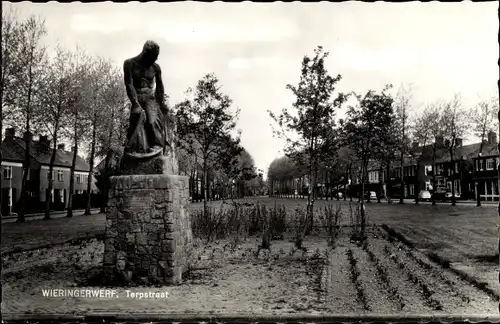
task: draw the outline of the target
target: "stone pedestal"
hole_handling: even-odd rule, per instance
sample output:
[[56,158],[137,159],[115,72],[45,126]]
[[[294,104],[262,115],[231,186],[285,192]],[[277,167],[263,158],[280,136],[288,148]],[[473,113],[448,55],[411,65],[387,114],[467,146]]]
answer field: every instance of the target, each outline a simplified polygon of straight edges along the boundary
[[182,283],[182,274],[186,269],[187,257],[186,252],[192,243],[192,235],[189,211],[189,186],[188,177],[184,176],[161,174],[145,174],[141,175],[122,175],[111,178],[106,224],[104,262],[105,275],[126,283],[137,282],[144,284],[158,283],[172,285]]

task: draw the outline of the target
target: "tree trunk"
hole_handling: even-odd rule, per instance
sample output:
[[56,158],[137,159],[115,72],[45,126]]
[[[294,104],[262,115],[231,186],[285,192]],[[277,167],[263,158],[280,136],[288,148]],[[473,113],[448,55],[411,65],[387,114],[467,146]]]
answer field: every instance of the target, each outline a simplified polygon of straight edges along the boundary
[[203,195],[204,195],[203,202],[204,212],[205,218],[208,214],[208,210],[207,199],[208,196],[207,189],[208,178],[207,171],[208,173],[207,162],[208,157],[204,157],[203,166],[203,188],[204,186]]
[[453,177],[451,183],[452,181],[452,190],[451,205],[454,206],[456,205],[455,192],[455,178],[454,180],[455,172],[455,162],[453,162],[453,149],[450,149],[451,163],[452,172]]
[[418,205],[419,203],[419,189],[420,191],[419,184],[419,177],[420,163],[420,159],[417,160],[415,179],[414,189],[415,199],[415,204]]
[[404,204],[404,196],[405,190],[404,185],[405,187],[404,178],[404,164],[403,166],[404,160],[404,154],[405,153],[401,152],[400,161],[400,195],[399,204]]
[[101,213],[106,213],[106,209],[107,205],[109,188],[110,168],[110,164],[112,153],[112,152],[109,148],[107,153],[105,157],[104,174],[103,192],[102,195],[103,195],[100,210]]
[[389,195],[389,189],[388,191],[390,176],[389,177],[390,171],[390,166],[391,164],[389,159],[387,162],[386,160],[386,172],[384,181],[385,183],[384,194],[386,198],[387,203],[389,203],[391,201]]
[[[27,181],[28,173],[30,169],[30,153],[31,145],[30,136],[28,136],[28,140],[26,144],[25,153],[25,157],[23,165],[24,172],[23,175],[21,187],[21,199],[18,212],[17,222],[25,222],[25,211],[27,204]],[[30,64],[29,69],[29,80],[27,97],[26,110],[26,133],[30,134],[31,105],[33,82],[33,77],[32,64]],[[30,54],[30,63],[33,59],[33,50]]]
[[360,206],[361,226],[361,239],[364,239],[365,235],[366,218],[365,211],[364,197],[365,183],[365,173],[366,165],[367,163],[363,161],[362,165],[361,176],[361,185]]
[[[479,189],[480,183],[478,179],[475,183],[476,202],[476,206],[481,206],[481,201],[479,191]],[[479,160],[478,161],[479,163]]]
[[[384,182],[384,180],[382,176],[383,174],[383,166],[381,162],[379,170],[379,183],[382,188],[383,188]],[[377,203],[381,203],[381,195],[379,190],[379,193],[377,195]],[[379,189],[380,191],[380,186]]]
[[[54,130],[54,135],[51,155],[49,167],[48,186],[46,195],[45,206],[45,214],[44,219],[47,220],[51,219],[50,214],[50,209],[53,196],[52,189],[53,191],[53,183],[54,179],[53,178],[54,164],[56,156],[57,150],[57,141],[58,129],[59,125],[57,120]],[[62,108],[58,107],[58,111]]]
[[92,181],[94,169],[94,161],[95,153],[96,139],[97,117],[97,112],[94,112],[93,121],[92,139],[91,148],[90,161],[90,166],[89,175],[87,181],[87,201],[84,215],[91,215],[91,207],[92,201],[91,203],[92,194],[91,196],[92,188]]
[[68,198],[67,217],[72,217],[73,215],[73,204],[74,184],[75,172],[77,155],[78,153],[78,142],[76,134],[76,130],[75,129],[74,146],[73,150],[74,150],[71,169],[70,174],[70,179],[69,196]]
[[436,178],[436,172],[437,174],[436,165],[436,161],[435,163],[436,157],[436,148],[434,145],[433,149],[432,168],[433,168],[432,181],[433,190],[433,194],[431,195],[432,205],[436,205],[436,195],[437,191]]
[[315,183],[313,166],[312,157],[310,158],[309,173],[309,188],[306,211],[306,217],[307,223],[306,228],[305,235],[309,235],[312,230],[313,224],[313,219],[312,221],[313,216],[314,194]]
[[111,124],[109,128],[108,136],[107,140],[108,144],[107,151],[105,158],[104,175],[104,180],[102,197],[102,201],[100,211],[102,213],[106,213],[106,210],[108,199],[109,188],[110,168],[111,159],[113,154],[112,147],[114,122],[115,116],[115,108],[111,108],[111,116],[110,120]]

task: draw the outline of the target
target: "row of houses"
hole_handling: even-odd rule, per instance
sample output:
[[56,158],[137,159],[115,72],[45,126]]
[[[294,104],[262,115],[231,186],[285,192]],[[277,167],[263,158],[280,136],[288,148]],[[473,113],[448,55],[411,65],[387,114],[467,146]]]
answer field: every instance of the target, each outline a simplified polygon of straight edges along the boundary
[[[452,183],[454,182],[456,195],[462,199],[477,199],[477,195],[483,200],[499,200],[498,181],[498,165],[499,159],[497,137],[496,132],[489,132],[486,142],[464,145],[461,139],[457,139],[457,145],[452,160],[446,144],[441,137],[436,138],[434,143],[425,147],[414,145],[412,149],[412,154],[404,158],[402,175],[400,162],[394,160],[388,170],[376,162],[371,162],[368,169],[367,190],[375,190],[381,193],[383,184],[385,184],[387,195],[391,197],[399,197],[403,191],[404,198],[415,198],[419,190],[427,190],[431,192],[443,193],[452,191]],[[351,182],[359,185],[359,177]],[[403,178],[404,187],[401,191],[401,177]],[[437,148],[434,156],[433,147]],[[421,163],[416,163],[418,158]]]
[[[16,136],[16,128],[7,128],[1,146],[3,157],[1,165],[2,187],[2,215],[7,215],[11,212],[15,212],[19,207],[24,171],[22,167],[26,152],[26,143],[30,141],[30,168],[27,175],[26,187],[29,201],[26,207],[31,211],[40,210],[46,201],[46,194],[48,187],[49,166],[52,153],[51,142],[47,136],[40,136],[35,141],[32,134],[25,132],[22,137]],[[53,209],[62,209],[68,207],[71,168],[74,152],[65,150],[65,145],[60,143],[57,147],[52,176],[53,187],[52,192]],[[74,177],[74,195],[86,195],[90,166],[82,157],[77,156]],[[97,191],[94,178],[92,178],[92,193]]]
[[[481,200],[494,201],[499,200],[498,171],[497,166],[499,162],[497,135],[494,131],[488,133],[487,140],[482,143],[476,143],[464,145],[461,139],[457,139],[453,159],[451,159],[447,144],[442,137],[437,137],[434,142],[424,147],[416,144],[412,146],[411,153],[403,158],[403,168],[398,158],[393,159],[389,164],[370,160],[365,181],[365,191],[375,191],[380,198],[386,195],[392,198],[415,198],[421,190],[426,190],[432,193],[444,193],[452,191],[452,183],[455,188],[455,196],[459,199],[477,199],[477,194]],[[359,168],[352,160],[350,166],[344,175],[337,174],[337,179],[327,174],[319,175],[315,195],[322,196],[336,196],[335,192],[339,191],[353,197],[358,197],[361,192]],[[269,182],[271,195],[307,195],[309,182],[307,174],[298,178],[285,180],[274,179]],[[347,148],[343,148],[339,154],[344,159],[348,160],[352,155]]]

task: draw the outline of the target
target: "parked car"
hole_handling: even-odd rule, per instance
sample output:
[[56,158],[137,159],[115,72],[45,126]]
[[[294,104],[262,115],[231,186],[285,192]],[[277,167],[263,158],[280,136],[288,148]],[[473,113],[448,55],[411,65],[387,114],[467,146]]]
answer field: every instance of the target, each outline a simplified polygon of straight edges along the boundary
[[343,197],[343,193],[340,191],[335,190],[334,192],[333,190],[333,197],[340,199],[344,198]]
[[365,199],[376,200],[377,198],[376,192],[374,191],[369,191],[365,192],[365,196],[364,194]]
[[431,195],[429,191],[425,190],[421,190],[419,193],[418,197],[420,201],[431,201]]
[[[444,196],[444,200],[451,200],[452,198],[452,193],[450,192],[446,192]],[[460,199],[461,195],[459,193],[455,193],[455,195],[454,193],[455,199]]]

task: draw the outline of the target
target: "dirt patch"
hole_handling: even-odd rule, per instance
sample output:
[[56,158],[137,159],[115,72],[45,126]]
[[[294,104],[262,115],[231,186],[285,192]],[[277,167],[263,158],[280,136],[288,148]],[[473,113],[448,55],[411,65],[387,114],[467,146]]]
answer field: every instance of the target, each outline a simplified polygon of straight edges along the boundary
[[[497,312],[498,302],[485,290],[472,285],[470,280],[452,271],[454,264],[445,270],[441,261],[431,259],[422,252],[403,243],[385,230],[375,227],[367,227],[367,239],[362,243],[349,241],[350,228],[342,227],[335,248],[328,248],[326,236],[309,236],[304,242],[307,251],[296,250],[289,238],[272,241],[270,249],[262,250],[257,258],[256,251],[261,242],[261,237],[249,238],[238,243],[230,239],[208,243],[197,240],[194,255],[197,261],[182,285],[166,287],[115,287],[117,298],[78,297],[44,297],[41,289],[98,289],[107,285],[98,281],[103,254],[103,241],[94,240],[11,254],[4,260],[3,311],[9,313],[29,313],[50,314],[71,313],[85,315],[102,312],[115,313],[134,312],[180,314],[333,314],[361,314],[366,313],[399,314],[440,314],[459,313],[492,314]],[[168,298],[140,299],[129,297],[131,293],[151,293],[168,292]]]

